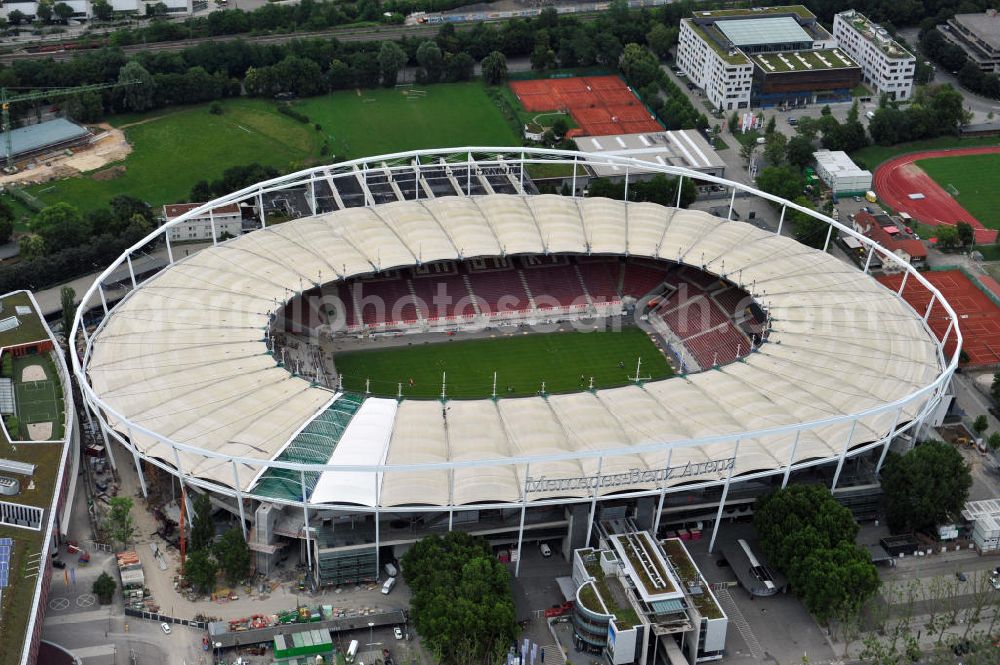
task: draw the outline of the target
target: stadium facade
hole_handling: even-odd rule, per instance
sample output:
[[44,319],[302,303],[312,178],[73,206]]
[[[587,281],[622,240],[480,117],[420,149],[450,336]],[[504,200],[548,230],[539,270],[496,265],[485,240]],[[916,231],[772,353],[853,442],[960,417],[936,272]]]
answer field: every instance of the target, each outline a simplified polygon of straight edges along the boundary
[[[376,578],[380,562],[425,534],[461,528],[519,554],[526,541],[559,540],[565,553],[589,545],[596,520],[628,517],[655,534],[665,525],[697,520],[711,526],[713,546],[724,507],[751,502],[754,492],[788,483],[793,473],[841,489],[863,467],[876,474],[894,440],[906,443],[939,408],[958,360],[961,337],[952,308],[923,276],[867,238],[819,214],[737,183],[664,164],[659,172],[730,188],[730,215],[738,191],[774,202],[781,209],[778,233],[696,211],[643,203],[536,194],[527,171],[535,164],[615,164],[625,173],[652,165],[631,157],[510,148],[472,148],[408,152],[320,167],[254,185],[188,212],[192,217],[233,202],[254,206],[262,228],[185,257],[174,256],[167,223],[118,259],[84,296],[73,330],[73,368],[92,416],[115,451],[126,451],[146,488],[141,461],[176,477],[189,492],[209,492],[239,520],[264,573],[287,548],[298,552],[320,586]],[[343,284],[362,280],[402,294],[414,313],[370,318],[349,297],[323,300],[326,318],[319,336],[379,344],[423,334],[633,317],[655,326],[681,377],[645,382],[639,373],[621,387],[514,398],[449,399],[444,380],[440,399],[387,398],[346,390],[323,370],[322,346],[279,345],[276,324],[290,303],[310,291],[342,293]],[[579,277],[590,260],[614,261],[621,286],[637,261],[660,271],[640,298],[592,294],[585,277],[578,281],[584,300],[538,303],[520,267],[524,301],[507,309],[466,271],[450,277],[478,301],[464,310],[435,316],[419,305],[413,282],[429,266],[520,261],[549,256]],[[931,307],[920,313],[861,270],[780,234],[789,209],[816,217],[844,236],[852,236],[883,263],[900,263],[907,280],[931,292]],[[704,290],[696,297],[718,303],[725,288],[749,294],[756,332],[710,309],[703,333],[746,335],[733,353],[699,363],[696,342],[703,334],[678,337],[667,303],[676,293],[675,274],[687,275]],[[105,292],[105,277],[156,239],[166,241],[170,265],[145,281],[133,275],[123,292]],[[267,209],[300,215],[301,220],[268,226]],[[930,333],[929,317],[949,320],[943,342]],[[97,326],[81,324],[87,311],[99,314]]]

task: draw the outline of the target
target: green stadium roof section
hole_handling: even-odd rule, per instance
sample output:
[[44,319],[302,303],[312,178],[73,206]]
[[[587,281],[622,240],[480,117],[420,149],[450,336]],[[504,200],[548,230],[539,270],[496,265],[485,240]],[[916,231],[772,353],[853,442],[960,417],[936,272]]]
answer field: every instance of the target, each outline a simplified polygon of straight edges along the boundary
[[[301,430],[275,459],[279,461],[318,464],[324,464],[332,459],[342,437],[365,400],[364,395],[338,394],[331,403]],[[280,468],[270,468],[262,474],[254,490],[257,494],[294,501],[302,500],[302,478],[298,472]],[[312,493],[322,474],[315,472],[307,472],[304,477],[307,495]]]
[[800,26],[796,19],[788,16],[777,16],[773,17],[751,18],[736,20],[721,20],[716,23],[716,27],[736,46],[743,47],[770,44],[812,42],[813,38]]
[[[881,407],[908,397],[941,374],[938,345],[908,304],[855,267],[785,236],[699,211],[594,198],[492,194],[397,202],[318,214],[246,234],[181,259],[147,280],[119,304],[91,339],[86,378],[117,430],[128,436],[142,455],[174,462],[171,440],[186,444],[176,452],[183,472],[226,487],[253,488],[259,469],[280,454],[297,454],[289,444],[336,395],[277,364],[262,334],[271,311],[307,284],[324,283],[389,269],[458,258],[568,253],[663,258],[752,284],[773,320],[768,343],[742,361],[689,376],[591,392],[490,400],[448,400],[445,414],[439,399],[365,400],[349,422],[333,425],[341,440],[308,456],[330,455],[335,464],[378,468],[382,459],[389,470],[353,472],[317,478],[314,499],[385,507],[453,505],[520,501],[525,487],[525,464],[503,464],[507,457],[553,456],[531,462],[530,477],[575,478],[594,475],[600,461],[594,451],[649,446],[649,451],[605,457],[601,474],[665,467],[699,463],[732,455],[732,435],[760,430],[769,432],[742,438],[734,474],[781,467],[795,445],[798,459],[841,455],[848,437],[855,443],[878,441],[898,422],[910,422],[927,401],[921,394],[905,402],[901,414]],[[539,488],[531,498],[588,497],[589,488]],[[878,412],[794,432],[786,427],[868,411]],[[630,483],[633,489],[656,489],[655,481]],[[705,441],[668,450],[669,441]]]
[[[89,130],[64,118],[57,119],[31,125],[12,130],[11,135],[12,151],[15,156],[33,152],[52,146],[56,146],[74,141],[81,140],[90,134]],[[7,155],[6,143],[0,147],[0,154],[4,159]]]

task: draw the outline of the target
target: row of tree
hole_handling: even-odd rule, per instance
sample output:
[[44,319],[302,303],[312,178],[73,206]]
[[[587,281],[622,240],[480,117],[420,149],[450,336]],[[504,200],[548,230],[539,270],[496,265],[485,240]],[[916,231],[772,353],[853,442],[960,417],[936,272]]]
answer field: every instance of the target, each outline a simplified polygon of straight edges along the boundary
[[946,135],[957,135],[961,127],[970,121],[971,116],[964,107],[962,94],[951,86],[947,85],[930,85],[917,88],[910,104],[903,108],[897,103],[883,99],[869,124],[869,132],[874,143],[885,146]]
[[854,616],[879,587],[879,578],[868,552],[854,543],[858,527],[849,510],[837,502],[826,487],[818,485],[796,485],[759,497],[754,506],[754,523],[764,554],[775,567],[786,574],[791,588],[802,601],[809,612],[822,622]]
[[409,549],[403,559],[403,573],[412,593],[410,608],[411,616],[424,644],[432,651],[437,661],[445,665],[463,665],[482,662],[498,662],[514,639],[517,627],[509,573],[506,567],[496,559],[486,541],[463,532],[453,531],[444,536],[432,535],[420,540]]
[[216,541],[211,502],[207,494],[199,494],[194,503],[194,515],[191,528],[186,560],[183,565],[186,579],[200,592],[209,593],[214,590],[220,571],[226,581],[231,586],[247,579],[251,570],[251,554],[240,528],[230,528]]

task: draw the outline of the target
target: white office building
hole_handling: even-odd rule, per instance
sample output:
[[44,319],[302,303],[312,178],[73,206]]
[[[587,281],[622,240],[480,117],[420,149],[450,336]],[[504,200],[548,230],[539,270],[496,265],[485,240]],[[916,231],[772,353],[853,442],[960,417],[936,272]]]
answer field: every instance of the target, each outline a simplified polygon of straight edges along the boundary
[[871,86],[877,95],[886,94],[892,100],[907,100],[912,97],[916,58],[893,39],[886,29],[872,22],[863,15],[852,9],[834,15],[833,34],[840,47],[861,66],[864,82]]
[[748,57],[735,48],[725,49],[707,36],[702,28],[691,19],[683,19],[680,23],[679,42],[677,52],[677,65],[694,83],[704,90],[706,96],[715,108],[726,110],[749,108],[753,73],[753,65]]
[[[170,242],[186,242],[211,240],[215,238],[220,240],[224,237],[236,237],[242,233],[242,216],[238,204],[230,204],[212,209],[200,216],[194,217],[170,229]],[[163,216],[166,223],[202,205],[201,203],[167,205],[163,206]]]

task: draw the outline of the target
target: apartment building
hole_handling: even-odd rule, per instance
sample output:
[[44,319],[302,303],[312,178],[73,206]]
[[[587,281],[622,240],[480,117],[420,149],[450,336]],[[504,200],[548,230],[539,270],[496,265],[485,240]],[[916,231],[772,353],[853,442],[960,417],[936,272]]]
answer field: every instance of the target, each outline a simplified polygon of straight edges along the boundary
[[[242,234],[242,216],[238,204],[233,203],[223,206],[217,207],[199,216],[190,218],[185,222],[170,229],[170,242],[182,242],[212,240],[214,238],[221,240],[225,237],[234,237]],[[201,203],[167,205],[163,206],[163,217],[165,222],[169,222],[178,217],[202,205]]]
[[873,88],[877,95],[886,94],[892,100],[902,101],[912,98],[916,61],[915,56],[905,49],[892,38],[886,29],[871,21],[863,15],[852,9],[834,15],[833,34],[840,47],[860,65],[864,81]]

